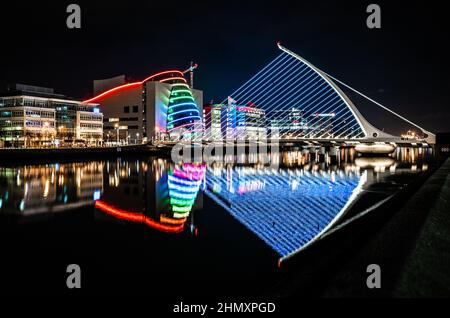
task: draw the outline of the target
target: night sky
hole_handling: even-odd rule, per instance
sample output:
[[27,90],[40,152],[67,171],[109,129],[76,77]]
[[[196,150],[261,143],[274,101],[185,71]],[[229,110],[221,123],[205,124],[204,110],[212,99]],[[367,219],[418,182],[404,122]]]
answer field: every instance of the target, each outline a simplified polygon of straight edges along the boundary
[[[195,80],[195,87],[204,90],[204,100],[220,101],[243,83],[278,54],[277,41],[329,73],[395,110],[433,132],[450,131],[450,114],[449,107],[450,87],[448,76],[450,69],[448,41],[449,37],[448,14],[438,3],[405,1],[376,2],[382,9],[382,30],[369,30],[366,25],[366,6],[372,2],[359,1],[352,4],[347,1],[201,1],[110,1],[98,2],[73,0],[54,3],[40,2],[7,4],[2,0],[0,24],[1,36],[0,87],[4,88],[7,83],[21,83],[55,88],[56,92],[79,98],[91,97],[92,80],[125,74],[132,80],[141,80],[152,73],[169,68],[186,69],[191,59],[199,64]],[[81,6],[82,28],[78,30],[66,28],[66,6],[74,2]],[[368,117],[380,128],[388,128],[395,124],[382,114],[374,111]],[[358,98],[353,101],[358,105]]]

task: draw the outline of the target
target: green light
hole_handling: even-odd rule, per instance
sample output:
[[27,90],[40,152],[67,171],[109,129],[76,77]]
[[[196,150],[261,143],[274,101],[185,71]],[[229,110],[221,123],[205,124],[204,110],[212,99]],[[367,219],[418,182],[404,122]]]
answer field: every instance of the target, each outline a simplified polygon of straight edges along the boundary
[[177,206],[172,206],[172,210],[175,212],[179,212],[188,213],[191,211],[192,207],[193,206],[187,206],[183,207]]
[[[169,97],[169,101],[167,115],[167,130],[171,131],[178,127],[182,126],[186,130],[192,129],[194,124],[193,123],[192,118],[197,117],[192,115],[195,112],[200,115],[198,109],[197,105],[191,91],[188,85],[184,83],[180,83],[172,85],[172,89]],[[177,109],[181,109],[181,111],[174,111],[175,106]],[[185,126],[192,126],[188,127]]]
[[175,218],[183,218],[187,217],[189,213],[174,213],[173,216]]
[[190,96],[191,93],[190,90],[180,89],[175,91],[176,94],[181,93],[185,93],[190,94],[187,96]]
[[194,98],[191,96],[183,96],[179,97],[174,97],[170,98],[169,102],[173,102],[177,100],[184,99],[189,99],[193,101],[194,101]]
[[195,200],[195,199],[190,200],[175,198],[170,198],[170,204],[174,205],[183,206],[192,206],[194,204]]
[[188,88],[189,88],[189,85],[182,83],[175,83],[177,84],[173,84],[173,86],[182,86]]

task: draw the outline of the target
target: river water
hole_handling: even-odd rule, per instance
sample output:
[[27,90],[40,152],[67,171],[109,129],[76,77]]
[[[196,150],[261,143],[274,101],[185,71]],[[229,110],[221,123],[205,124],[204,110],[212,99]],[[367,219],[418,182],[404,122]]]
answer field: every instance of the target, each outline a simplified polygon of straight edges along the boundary
[[[278,167],[267,167],[257,164],[219,164],[207,165],[199,163],[173,164],[170,160],[159,158],[124,158],[78,162],[50,162],[35,164],[0,164],[0,227],[3,242],[7,242],[3,251],[5,262],[1,265],[4,281],[12,286],[26,286],[46,283],[49,287],[62,288],[65,283],[65,269],[68,264],[79,264],[83,270],[83,285],[92,288],[137,287],[151,288],[153,293],[181,294],[194,288],[227,293],[253,291],[270,286],[281,263],[309,248],[325,234],[355,217],[372,206],[394,194],[433,168],[434,160],[432,149],[412,148],[399,148],[393,155],[384,157],[359,157],[350,149],[341,150],[337,156],[312,154],[308,151],[295,151],[283,152],[277,156]],[[29,274],[29,268],[33,268],[39,273]]]

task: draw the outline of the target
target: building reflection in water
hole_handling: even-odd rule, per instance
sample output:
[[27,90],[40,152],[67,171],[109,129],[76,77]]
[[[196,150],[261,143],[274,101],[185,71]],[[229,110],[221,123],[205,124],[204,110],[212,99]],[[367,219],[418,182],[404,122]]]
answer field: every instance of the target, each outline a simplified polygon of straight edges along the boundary
[[394,158],[399,162],[411,164],[421,164],[427,161],[429,158],[434,156],[434,148],[408,147],[403,147],[398,149],[394,154]]
[[[109,182],[104,186],[107,190],[100,200],[96,201],[95,208],[113,217],[132,222],[142,223],[154,229],[165,232],[179,233],[184,230],[192,210],[201,208],[201,196],[198,195],[201,185],[204,181],[206,166],[201,164],[169,165],[165,160],[155,159],[149,163],[140,161],[123,161],[109,162],[106,168]],[[191,222],[190,228],[195,234],[195,226]]]
[[100,197],[103,191],[103,162],[89,162],[87,163],[54,164],[38,165],[27,165],[19,167],[0,167],[0,212],[8,214],[32,215],[41,213],[55,212],[83,207],[94,203],[94,201]]
[[[353,149],[333,149],[326,151],[318,147],[284,152],[279,157],[280,169],[270,169],[259,165],[249,166],[216,165],[208,169],[206,177],[207,187],[204,192],[280,255],[280,260],[285,259],[315,242],[318,238],[342,219],[364,188],[381,181],[386,176],[397,173],[414,173],[427,170],[426,160],[432,156],[432,149],[409,149],[399,148],[394,157],[358,157]],[[420,168],[416,165],[420,157]],[[394,158],[399,158],[397,163]]]
[[164,232],[179,233],[187,230],[196,235],[193,212],[203,208],[203,192],[279,254],[280,258],[285,258],[310,245],[341,219],[366,185],[384,180],[387,175],[403,173],[416,173],[428,169],[427,160],[432,154],[430,150],[415,148],[400,148],[392,157],[372,158],[358,157],[352,149],[334,149],[324,152],[319,148],[301,149],[278,154],[270,154],[272,161],[279,163],[279,168],[273,169],[263,165],[265,159],[258,156],[244,158],[243,162],[254,162],[240,165],[226,164],[214,164],[208,167],[203,164],[186,164],[174,165],[163,159],[136,160],[124,159],[62,164],[28,165],[17,167],[0,167],[0,212],[4,214],[30,215],[41,213],[68,210],[94,204],[98,214],[109,218],[144,224],[153,229]]

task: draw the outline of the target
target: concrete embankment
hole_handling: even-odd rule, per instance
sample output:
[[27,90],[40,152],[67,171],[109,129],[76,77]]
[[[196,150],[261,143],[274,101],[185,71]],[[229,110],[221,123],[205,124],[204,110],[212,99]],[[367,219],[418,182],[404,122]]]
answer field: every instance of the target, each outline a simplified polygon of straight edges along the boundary
[[[448,216],[450,209],[448,208],[450,159],[439,168],[419,177],[390,199],[362,217],[354,220],[346,226],[322,239],[311,248],[303,251],[282,265],[280,278],[275,288],[266,294],[289,300],[304,296],[313,297],[373,297],[450,295],[447,271],[449,267],[450,231]],[[381,268],[382,289],[369,289],[366,284],[368,276],[367,267],[371,264],[378,264]]]
[[50,148],[10,149],[0,149],[0,161],[5,162],[35,160],[53,160],[51,159],[66,160],[93,159],[108,157],[137,156],[144,155],[153,156],[170,156],[171,147],[159,147],[148,145],[128,145],[130,146],[112,147],[100,147],[78,148]]
[[450,297],[450,158],[446,162],[432,177],[416,195],[417,202],[428,203],[428,211],[424,210],[428,215],[412,251],[407,258],[399,278],[395,285],[394,292],[394,296],[405,297]]
[[[411,197],[363,246],[359,251],[341,263],[340,268],[327,284],[323,296],[336,297],[389,297],[393,296],[402,297],[450,297],[450,159],[448,159]],[[366,280],[369,275],[366,270],[369,264],[378,264],[381,269],[381,289],[369,289],[366,285]]]

